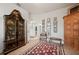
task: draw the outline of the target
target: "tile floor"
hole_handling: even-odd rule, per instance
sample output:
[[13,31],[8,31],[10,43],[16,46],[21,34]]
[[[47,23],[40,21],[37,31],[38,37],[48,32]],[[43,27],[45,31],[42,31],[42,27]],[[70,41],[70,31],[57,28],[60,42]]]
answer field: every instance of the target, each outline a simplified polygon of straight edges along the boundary
[[39,40],[37,39],[32,39],[34,40],[30,40],[29,43],[28,43],[24,46],[13,51],[7,54],[8,55],[22,55],[23,54],[32,48],[39,43]]

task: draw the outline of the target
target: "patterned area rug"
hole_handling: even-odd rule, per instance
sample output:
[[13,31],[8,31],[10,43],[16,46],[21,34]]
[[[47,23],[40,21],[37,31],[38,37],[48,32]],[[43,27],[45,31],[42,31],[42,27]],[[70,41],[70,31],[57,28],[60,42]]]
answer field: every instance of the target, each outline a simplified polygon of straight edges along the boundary
[[26,53],[26,55],[64,55],[64,51],[63,48],[56,44],[51,44],[46,42],[42,42],[40,43],[35,47],[31,50]]

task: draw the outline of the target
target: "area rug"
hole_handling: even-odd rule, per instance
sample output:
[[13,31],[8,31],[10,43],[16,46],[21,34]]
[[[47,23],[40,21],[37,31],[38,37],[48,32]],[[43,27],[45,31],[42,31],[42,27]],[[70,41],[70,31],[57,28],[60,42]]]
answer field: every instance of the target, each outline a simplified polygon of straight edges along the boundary
[[42,42],[36,46],[32,49],[30,51],[26,52],[26,55],[64,55],[64,51],[62,47],[60,45],[47,43],[48,42]]

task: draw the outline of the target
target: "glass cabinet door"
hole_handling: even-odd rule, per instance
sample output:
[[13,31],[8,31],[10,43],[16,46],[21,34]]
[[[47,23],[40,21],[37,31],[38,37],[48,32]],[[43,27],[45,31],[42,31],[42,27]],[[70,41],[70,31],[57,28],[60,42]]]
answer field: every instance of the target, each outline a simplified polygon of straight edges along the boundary
[[16,38],[16,21],[11,19],[7,19],[6,22],[6,26],[7,24],[6,29],[6,39],[9,40],[15,40]]

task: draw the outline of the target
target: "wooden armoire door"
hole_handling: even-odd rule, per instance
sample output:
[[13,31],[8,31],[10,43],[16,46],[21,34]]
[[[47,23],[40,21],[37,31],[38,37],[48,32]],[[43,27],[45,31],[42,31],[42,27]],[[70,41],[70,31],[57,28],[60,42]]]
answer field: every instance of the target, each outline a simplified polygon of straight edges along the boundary
[[74,18],[73,23],[73,32],[74,44],[74,50],[79,50],[79,13],[77,13],[73,15],[73,20]]
[[20,47],[24,45],[25,45],[25,37],[24,24],[24,19],[20,19],[18,22],[18,47]]
[[65,16],[64,19],[64,35],[65,41],[64,39],[65,46],[71,47],[72,49],[73,45],[73,29],[72,31],[73,27],[73,23],[72,20],[73,20],[71,16],[67,15],[69,16]]
[[5,20],[5,35],[4,46],[5,50],[4,48],[4,54],[5,54],[17,48],[17,44],[16,35],[16,21],[14,17],[13,18],[9,15],[6,15],[4,16]]
[[64,39],[65,45],[65,46],[69,47],[68,46],[71,48],[73,48],[73,50],[79,50],[79,13],[74,13],[76,14],[71,14],[67,16],[64,17],[64,35],[65,41]]

